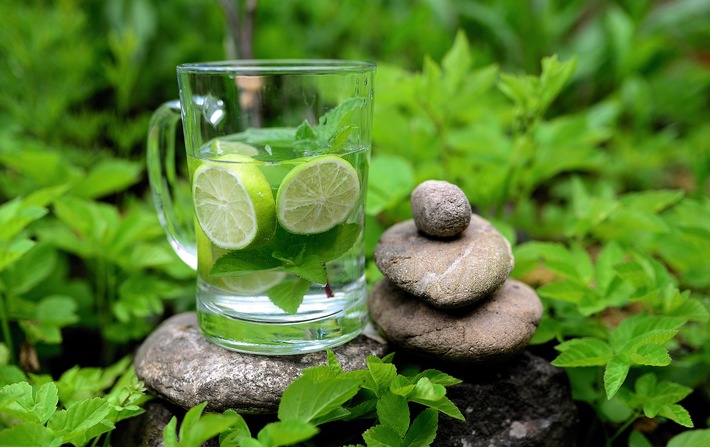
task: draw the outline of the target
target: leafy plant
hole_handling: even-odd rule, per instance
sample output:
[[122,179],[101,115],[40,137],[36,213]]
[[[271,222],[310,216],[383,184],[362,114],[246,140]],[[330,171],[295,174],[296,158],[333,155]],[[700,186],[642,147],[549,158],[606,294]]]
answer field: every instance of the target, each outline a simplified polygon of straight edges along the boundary
[[[447,387],[461,382],[441,371],[427,370],[412,376],[399,375],[390,355],[381,359],[372,355],[367,358],[367,369],[344,372],[333,351],[327,350],[327,365],[308,368],[287,387],[279,404],[277,421],[268,423],[254,437],[243,417],[232,410],[226,411],[223,415],[211,414],[202,415],[206,402],[187,411],[180,428],[180,435],[176,436],[177,419],[173,418],[164,430],[164,441],[167,446],[198,447],[205,441],[219,434],[220,447],[277,447],[297,444],[311,439],[319,433],[319,426],[330,422],[360,419],[376,419],[378,423],[361,434],[366,446],[429,446],[435,438],[439,412],[463,421],[463,416],[451,401],[445,397]],[[411,420],[409,403],[416,403],[427,407]]]

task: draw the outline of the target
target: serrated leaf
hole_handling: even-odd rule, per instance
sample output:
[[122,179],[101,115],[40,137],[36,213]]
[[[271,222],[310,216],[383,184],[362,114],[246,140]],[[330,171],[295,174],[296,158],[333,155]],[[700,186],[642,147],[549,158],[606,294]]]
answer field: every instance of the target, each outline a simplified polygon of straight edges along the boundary
[[555,348],[562,352],[557,358],[553,360],[552,365],[560,367],[573,367],[596,366],[604,365],[613,357],[613,351],[609,344],[602,340],[595,338],[575,338],[562,343]]
[[360,379],[342,375],[334,378],[318,381],[308,376],[302,376],[290,384],[284,392],[278,410],[278,416],[280,420],[297,419],[308,422],[312,421],[333,411],[346,402],[356,394],[362,382]]
[[408,378],[402,375],[398,374],[392,382],[389,389],[392,393],[397,394],[403,396],[407,396],[414,390],[415,386]]
[[538,288],[537,292],[541,297],[553,299],[574,303],[581,303],[585,297],[589,292],[588,286],[577,281],[571,280],[563,280],[549,283]]
[[257,439],[264,445],[268,447],[276,447],[293,445],[311,438],[319,432],[318,428],[312,424],[296,419],[268,423],[258,434]]
[[225,411],[223,414],[227,415],[231,415],[235,417],[235,422],[227,429],[220,433],[219,438],[220,447],[238,447],[240,438],[251,437],[251,432],[244,418],[235,411],[230,409]]
[[607,364],[604,373],[604,385],[607,399],[611,399],[617,392],[625,380],[629,372],[630,364],[627,359],[622,356],[617,355],[610,360]]
[[199,447],[205,442],[215,437],[220,433],[228,429],[229,427],[238,422],[239,416],[231,414],[215,414],[211,413],[201,414],[207,403],[205,402],[190,409],[185,415],[179,429],[179,436],[178,447]]
[[420,378],[424,377],[428,378],[430,382],[434,384],[438,384],[446,387],[458,384],[462,382],[462,381],[450,375],[440,371],[433,369],[428,369],[418,374],[413,378],[412,378],[411,382],[416,383]]
[[686,409],[681,406],[677,404],[672,404],[674,405],[664,406],[659,410],[658,415],[669,419],[683,426],[691,428],[694,426],[690,415]]
[[49,420],[47,426],[49,428],[57,434],[61,434],[66,442],[71,442],[78,438],[95,425],[100,423],[109,413],[109,409],[108,402],[104,399],[99,397],[74,403],[65,410],[55,412]]
[[373,391],[375,392],[377,396],[380,396],[384,390],[388,389],[397,376],[396,366],[392,364],[382,362],[382,360],[374,356],[368,356],[367,361],[366,359],[368,369],[374,385]]
[[381,395],[376,407],[378,420],[381,424],[387,426],[392,429],[402,438],[407,432],[410,422],[410,413],[406,398],[402,396],[386,391]]
[[400,436],[390,427],[382,425],[376,425],[365,431],[362,436],[366,443],[367,447],[399,447],[403,445]]
[[629,355],[631,362],[635,364],[651,366],[666,366],[671,363],[671,359],[666,349],[660,345],[652,344],[647,344],[642,346],[637,350]]
[[410,447],[426,447],[430,445],[436,437],[438,426],[438,412],[435,410],[430,408],[425,410],[416,417],[403,440],[403,445]]
[[37,423],[23,422],[1,431],[0,432],[0,445],[11,447],[58,447],[62,445],[62,437],[53,434],[51,430]]
[[285,280],[270,288],[267,292],[268,297],[272,303],[284,311],[292,315],[296,314],[298,309],[302,302],[305,295],[310,288],[311,283],[303,279],[299,278],[291,280]]

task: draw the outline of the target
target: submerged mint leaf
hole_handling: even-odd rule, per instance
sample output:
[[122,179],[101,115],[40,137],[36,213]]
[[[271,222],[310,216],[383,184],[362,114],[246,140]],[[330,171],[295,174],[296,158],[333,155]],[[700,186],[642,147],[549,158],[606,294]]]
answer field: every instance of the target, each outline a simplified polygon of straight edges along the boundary
[[274,286],[267,291],[267,295],[272,303],[284,311],[292,315],[296,313],[310,287],[310,281],[300,279],[286,280]]
[[283,269],[285,271],[296,275],[313,283],[322,284],[327,283],[327,276],[323,261],[317,255],[307,255],[297,263],[292,264],[290,263],[285,263]]
[[282,262],[272,257],[270,250],[266,249],[258,249],[256,250],[234,250],[217,259],[210,272],[210,275],[215,277],[238,276],[266,270],[272,270],[282,266]]

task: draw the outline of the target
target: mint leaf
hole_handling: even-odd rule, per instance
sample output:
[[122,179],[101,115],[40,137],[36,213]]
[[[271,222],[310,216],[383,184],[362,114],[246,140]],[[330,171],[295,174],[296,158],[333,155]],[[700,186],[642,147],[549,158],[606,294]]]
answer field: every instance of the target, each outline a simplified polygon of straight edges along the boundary
[[377,425],[372,427],[363,433],[363,439],[365,440],[367,447],[399,447],[403,445],[401,437],[390,427],[383,425]]
[[710,445],[710,429],[704,429],[702,430],[696,430],[686,431],[673,437],[666,446],[668,447],[692,447]]
[[686,409],[679,405],[675,404],[674,405],[664,406],[659,410],[658,415],[669,419],[674,421],[679,424],[683,426],[691,428],[694,426],[690,415]]
[[637,350],[629,355],[631,361],[635,364],[653,366],[666,366],[671,363],[671,359],[666,349],[660,345],[654,344],[648,344],[642,346]]
[[424,377],[428,378],[430,382],[434,384],[438,384],[444,386],[449,386],[458,384],[462,382],[462,381],[447,374],[437,370],[432,369],[428,369],[416,375],[412,380],[412,382],[418,382],[418,380]]
[[298,419],[306,422],[310,422],[335,410],[354,396],[360,387],[362,380],[343,376],[317,381],[308,375],[304,375],[294,381],[284,392],[278,410],[278,416],[280,420]]
[[596,338],[577,338],[566,341],[555,347],[561,354],[553,360],[552,365],[560,367],[573,367],[596,366],[604,365],[613,357],[613,352],[610,346],[606,342]]
[[257,439],[264,445],[268,447],[276,447],[293,445],[311,438],[319,432],[319,429],[312,424],[296,419],[281,421],[267,424],[258,434]]
[[407,396],[414,390],[415,386],[407,377],[398,374],[392,382],[389,389],[392,393],[397,394],[403,396]]
[[372,389],[378,397],[381,396],[384,391],[389,388],[397,376],[396,366],[390,363],[383,363],[382,360],[374,356],[368,356],[366,362],[372,381],[372,385],[365,385],[373,387]]
[[47,427],[54,432],[63,436],[65,442],[70,442],[81,437],[86,432],[94,426],[100,423],[108,415],[110,410],[107,401],[99,397],[78,402],[71,405],[65,410],[55,412],[49,420]]
[[60,447],[63,443],[61,437],[54,434],[47,428],[37,423],[23,422],[1,431],[0,432],[0,445],[18,447]]
[[231,409],[226,411],[222,414],[235,416],[235,422],[227,429],[220,433],[219,438],[220,447],[239,447],[241,438],[251,438],[251,432],[243,417]]
[[267,292],[268,296],[272,303],[284,311],[292,315],[296,313],[310,287],[310,281],[300,279],[285,280],[269,289]]
[[[239,422],[240,416],[231,413],[219,414],[201,414],[208,403],[204,402],[192,408],[186,413],[180,426],[178,435],[179,437],[178,442],[173,446],[178,447],[199,447],[208,440],[213,438],[233,425]],[[175,441],[175,425],[172,419],[164,430],[164,440],[167,447],[169,442],[171,443]]]
[[433,441],[435,439],[438,427],[438,412],[434,409],[429,408],[425,410],[416,417],[406,434],[403,445],[410,447],[428,447]]
[[418,380],[412,393],[408,396],[408,400],[422,404],[439,411],[453,418],[461,420],[466,420],[460,412],[456,406],[445,395],[446,391],[443,385],[432,383],[426,376]]
[[386,391],[381,395],[376,407],[378,420],[384,425],[392,429],[402,438],[408,430],[410,421],[410,413],[406,398]]
[[324,263],[317,255],[306,255],[296,263],[292,263],[285,259],[282,270],[296,275],[310,282],[320,284],[326,284],[328,281]]
[[607,397],[607,399],[611,399],[616,393],[624,382],[629,371],[630,365],[629,361],[623,355],[617,355],[611,359],[606,366],[604,373],[604,385]]
[[267,248],[253,250],[237,250],[231,251],[217,259],[210,272],[210,276],[220,277],[244,275],[261,271],[277,269],[283,265],[280,260],[273,258],[271,250]]
[[22,420],[29,422],[33,422],[44,424],[55,413],[58,400],[58,394],[56,386],[53,382],[49,382],[42,385],[35,393],[31,385],[24,381],[4,386],[0,390],[0,411]]

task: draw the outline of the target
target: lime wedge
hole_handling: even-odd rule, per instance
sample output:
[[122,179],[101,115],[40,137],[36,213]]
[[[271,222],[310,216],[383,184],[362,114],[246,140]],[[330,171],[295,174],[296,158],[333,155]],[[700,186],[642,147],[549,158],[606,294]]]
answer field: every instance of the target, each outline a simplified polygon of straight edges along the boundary
[[193,197],[197,221],[209,240],[217,246],[228,249],[240,249],[256,243],[266,241],[272,237],[275,231],[276,224],[274,199],[269,183],[256,165],[241,163],[205,162],[202,166],[198,167],[193,176]]
[[263,271],[237,276],[219,278],[225,288],[234,292],[242,294],[254,294],[263,293],[282,281],[288,274],[280,271]]
[[314,158],[293,168],[283,179],[277,193],[278,220],[283,227],[290,232],[298,234],[311,234],[324,232],[345,221],[356,205],[360,194],[360,184],[356,170],[345,160],[336,156],[326,155]]

